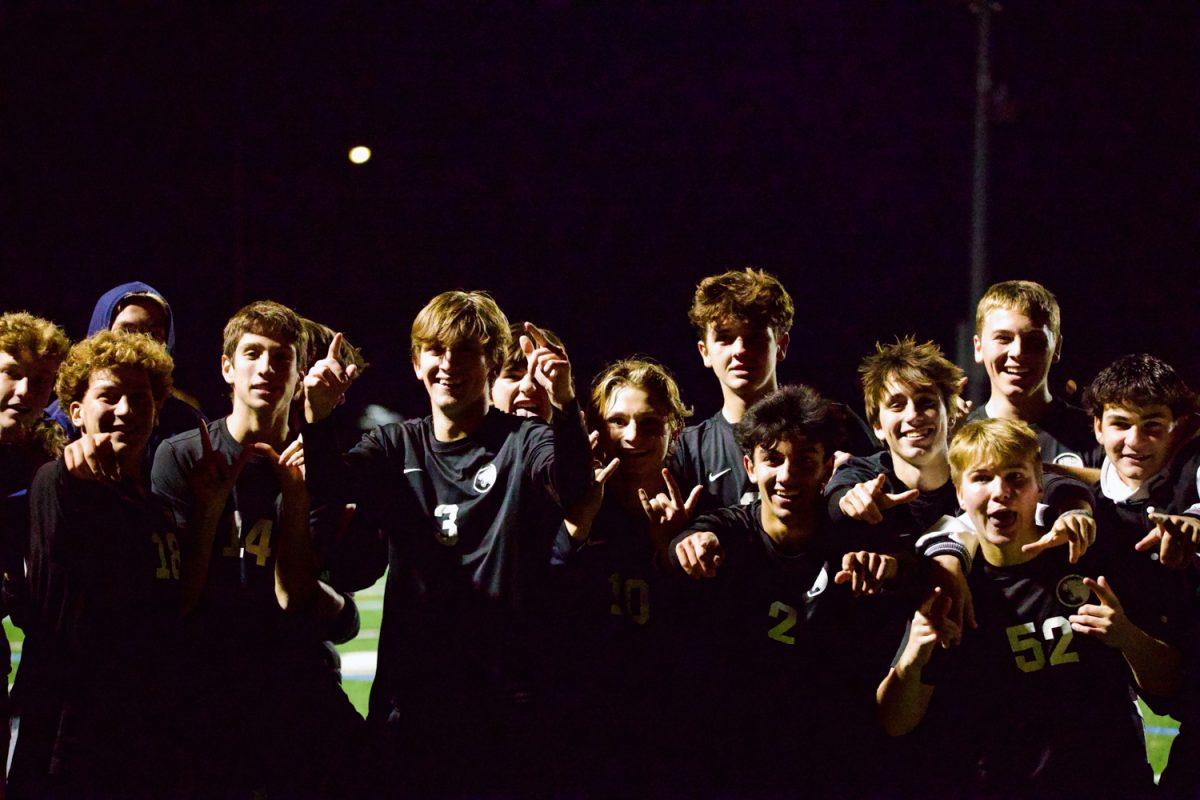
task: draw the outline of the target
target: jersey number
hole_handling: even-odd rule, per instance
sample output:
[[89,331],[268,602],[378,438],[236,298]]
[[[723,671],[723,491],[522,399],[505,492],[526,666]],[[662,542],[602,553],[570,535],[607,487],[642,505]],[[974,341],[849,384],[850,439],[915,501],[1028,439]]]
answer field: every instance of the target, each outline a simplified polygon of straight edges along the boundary
[[[1055,642],[1049,657],[1049,666],[1080,662],[1080,654],[1069,649],[1073,636],[1068,620],[1061,616],[1045,619],[1039,639],[1035,624],[1030,622],[1012,626],[1005,630],[1018,668],[1024,672],[1033,672],[1043,669],[1046,665],[1046,657],[1043,642]],[[1057,628],[1059,635],[1055,633]]]
[[434,516],[441,521],[441,529],[437,534],[438,541],[446,546],[454,545],[458,539],[458,528],[456,524],[456,520],[459,508],[457,504],[441,504],[434,509]]
[[796,609],[780,601],[774,601],[769,609],[769,616],[773,619],[783,618],[780,622],[771,628],[767,635],[771,638],[784,644],[795,645],[795,637],[787,633],[795,626],[798,614]]
[[[255,557],[255,563],[259,566],[265,566],[272,553],[271,542],[273,531],[273,520],[264,518],[257,521],[245,537],[244,549]],[[230,528],[230,541],[222,550],[223,555],[227,557],[240,558],[242,549],[241,524],[240,514],[235,513],[234,523]]]
[[180,573],[181,554],[176,535],[172,532],[168,532],[165,537],[157,533],[153,533],[151,538],[158,551],[159,563],[154,576],[158,579],[179,579]]
[[649,585],[644,579],[633,578],[626,580],[618,573],[613,573],[610,577],[613,599],[610,609],[611,615],[628,617],[634,624],[643,625],[648,622],[650,610],[649,601]]

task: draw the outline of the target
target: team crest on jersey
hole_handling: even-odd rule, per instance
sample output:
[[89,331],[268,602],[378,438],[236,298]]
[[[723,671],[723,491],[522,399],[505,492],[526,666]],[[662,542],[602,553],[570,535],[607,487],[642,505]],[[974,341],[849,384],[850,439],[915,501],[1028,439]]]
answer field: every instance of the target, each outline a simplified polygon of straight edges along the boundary
[[1060,454],[1053,459],[1053,464],[1075,467],[1083,467],[1083,462],[1081,458],[1078,454],[1070,452],[1066,452]]
[[828,584],[828,575],[826,567],[822,567],[821,571],[807,593],[808,598],[815,597],[824,592]]
[[1056,589],[1056,595],[1059,602],[1064,606],[1071,608],[1077,608],[1087,603],[1091,595],[1091,591],[1084,582],[1083,576],[1073,574],[1063,577],[1058,583]]
[[494,463],[489,463],[479,469],[474,478],[473,487],[478,493],[483,494],[487,492],[495,483],[497,478],[497,470]]

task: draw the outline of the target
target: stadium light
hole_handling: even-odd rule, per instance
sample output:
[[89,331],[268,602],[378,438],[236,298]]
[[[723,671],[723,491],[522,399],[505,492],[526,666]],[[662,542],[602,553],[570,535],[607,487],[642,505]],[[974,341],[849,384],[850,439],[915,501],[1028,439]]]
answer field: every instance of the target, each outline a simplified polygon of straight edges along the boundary
[[370,148],[361,145],[350,148],[349,155],[350,161],[355,164],[364,164],[370,159],[372,154]]

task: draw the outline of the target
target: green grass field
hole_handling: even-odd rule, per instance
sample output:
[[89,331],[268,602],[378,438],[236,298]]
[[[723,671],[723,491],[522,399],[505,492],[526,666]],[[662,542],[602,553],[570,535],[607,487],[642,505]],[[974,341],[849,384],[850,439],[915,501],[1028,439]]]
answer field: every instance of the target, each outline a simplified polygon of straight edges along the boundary
[[[373,671],[365,668],[373,663],[372,657],[376,651],[382,613],[383,581],[382,577],[376,585],[355,595],[359,606],[361,622],[360,635],[352,641],[338,647],[343,659],[343,688],[355,707],[365,716]],[[1172,718],[1155,715],[1139,701],[1147,732],[1146,739],[1149,758],[1156,775],[1160,773],[1166,762],[1171,742],[1179,725]],[[13,651],[14,671],[20,655],[22,632],[5,620],[3,624]]]

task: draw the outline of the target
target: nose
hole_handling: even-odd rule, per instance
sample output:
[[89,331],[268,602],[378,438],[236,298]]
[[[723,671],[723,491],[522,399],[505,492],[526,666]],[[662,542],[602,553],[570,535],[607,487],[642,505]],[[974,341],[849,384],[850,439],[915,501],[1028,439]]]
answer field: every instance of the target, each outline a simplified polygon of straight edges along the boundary
[[1012,488],[1009,483],[1002,476],[998,476],[993,480],[992,487],[992,495],[998,500],[1006,500],[1011,496]]
[[1020,356],[1022,351],[1022,337],[1018,335],[1019,336],[1014,336],[1008,348],[1007,352],[1009,356],[1015,358]]
[[776,482],[782,484],[788,484],[790,477],[790,469],[791,465],[790,460],[785,458],[776,471]]
[[732,349],[735,354],[741,354],[746,352],[745,337],[739,336],[734,341],[732,345]]
[[1136,445],[1140,444],[1146,440],[1146,436],[1143,428],[1139,425],[1133,425],[1129,430],[1128,438],[1127,440],[1130,445]]
[[115,406],[115,415],[118,417],[124,417],[130,412],[131,406],[128,395],[122,394]]
[[528,397],[532,397],[536,390],[536,385],[530,371],[526,371],[518,385],[519,394]]
[[23,399],[29,395],[31,386],[31,382],[29,376],[25,376],[16,382],[14,389],[14,396],[18,397]]

